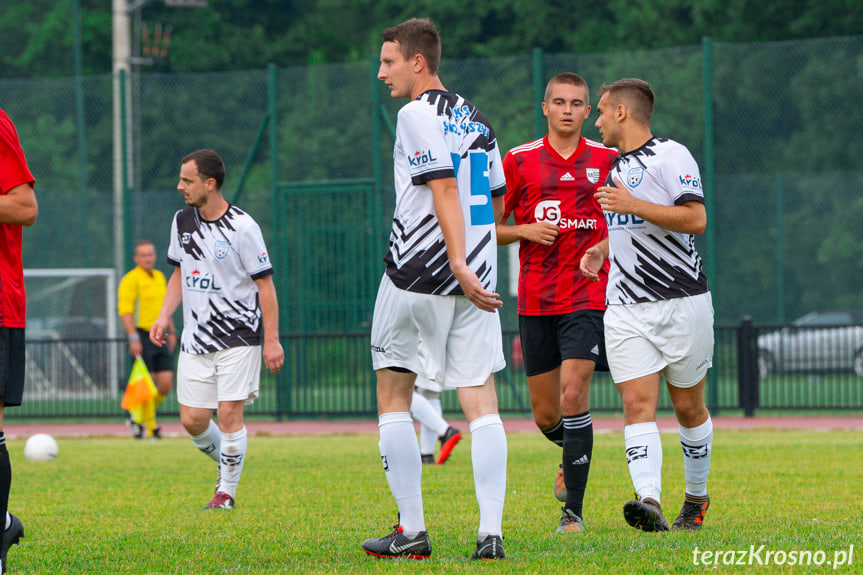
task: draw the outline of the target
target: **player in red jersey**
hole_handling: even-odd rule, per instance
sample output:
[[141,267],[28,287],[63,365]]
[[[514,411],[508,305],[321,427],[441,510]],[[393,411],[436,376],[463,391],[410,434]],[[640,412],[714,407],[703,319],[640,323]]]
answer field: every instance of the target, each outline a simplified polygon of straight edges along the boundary
[[0,109],[0,521],[4,521],[5,527],[0,555],[0,571],[6,573],[6,560],[9,547],[17,543],[24,535],[23,525],[17,517],[8,513],[8,502],[11,483],[11,465],[3,431],[3,415],[5,407],[21,405],[23,393],[25,356],[24,333],[26,310],[22,257],[22,227],[33,225],[39,212],[34,189],[35,180],[28,167],[14,124],[4,111]]
[[[604,215],[593,194],[603,184],[618,152],[582,137],[580,129],[590,113],[588,84],[577,74],[566,73],[553,77],[547,84],[542,109],[548,120],[548,134],[544,138],[518,146],[507,153],[503,162],[507,183],[504,213],[496,228],[499,245],[520,241],[520,268],[518,288],[519,327],[534,420],[547,439],[563,447],[563,460],[554,491],[565,504],[557,533],[576,533],[583,530],[583,501],[592,454],[593,430],[589,412],[588,391],[594,369],[607,370],[603,334],[603,319],[608,268],[607,261],[596,282],[582,276],[580,261],[588,247],[609,241]],[[516,224],[506,224],[511,213]]]

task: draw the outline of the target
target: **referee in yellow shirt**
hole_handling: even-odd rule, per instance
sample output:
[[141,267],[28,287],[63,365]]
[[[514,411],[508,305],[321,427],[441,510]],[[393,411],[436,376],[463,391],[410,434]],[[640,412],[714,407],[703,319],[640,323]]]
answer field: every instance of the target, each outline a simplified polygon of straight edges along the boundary
[[141,356],[150,372],[159,394],[145,407],[143,421],[134,421],[131,416],[127,422],[135,437],[139,439],[144,437],[156,439],[160,438],[160,431],[155,422],[155,410],[173,387],[173,353],[177,343],[176,327],[171,319],[169,326],[167,346],[157,347],[149,341],[149,330],[158,317],[166,292],[166,281],[162,272],[155,268],[156,254],[154,243],[147,240],[140,240],[135,244],[133,260],[137,266],[123,277],[118,287],[118,312],[129,343],[129,352],[132,357]]

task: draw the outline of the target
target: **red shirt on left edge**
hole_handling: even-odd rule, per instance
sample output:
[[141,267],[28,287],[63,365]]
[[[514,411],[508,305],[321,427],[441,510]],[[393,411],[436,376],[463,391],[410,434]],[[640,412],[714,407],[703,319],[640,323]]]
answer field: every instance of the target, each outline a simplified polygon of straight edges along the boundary
[[[23,273],[22,256],[22,233],[23,227],[19,225],[0,223],[0,327],[21,328],[25,327],[26,309],[26,300]],[[35,180],[28,168],[25,156],[19,142],[18,134],[11,120],[4,111],[0,109],[0,194],[4,194],[21,184],[34,184]]]

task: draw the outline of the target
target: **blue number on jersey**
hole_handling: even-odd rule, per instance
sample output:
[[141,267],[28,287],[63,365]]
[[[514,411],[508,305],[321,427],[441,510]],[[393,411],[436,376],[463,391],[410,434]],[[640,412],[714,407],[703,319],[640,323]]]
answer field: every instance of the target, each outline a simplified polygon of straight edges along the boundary
[[[494,224],[494,216],[490,192],[490,183],[488,177],[488,156],[486,152],[470,152],[469,156],[471,177],[470,182],[470,225],[478,226]],[[453,153],[451,156],[455,173],[458,174],[461,157]]]

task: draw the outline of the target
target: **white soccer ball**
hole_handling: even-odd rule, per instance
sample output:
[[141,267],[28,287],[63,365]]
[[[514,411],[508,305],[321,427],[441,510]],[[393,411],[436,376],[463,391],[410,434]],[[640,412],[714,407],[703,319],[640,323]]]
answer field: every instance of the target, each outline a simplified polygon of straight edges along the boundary
[[51,435],[40,433],[32,436],[28,439],[25,445],[24,452],[25,458],[29,461],[33,462],[52,461],[58,456],[58,445],[56,441]]

